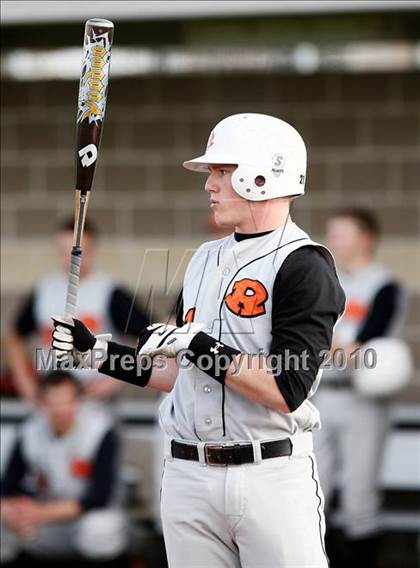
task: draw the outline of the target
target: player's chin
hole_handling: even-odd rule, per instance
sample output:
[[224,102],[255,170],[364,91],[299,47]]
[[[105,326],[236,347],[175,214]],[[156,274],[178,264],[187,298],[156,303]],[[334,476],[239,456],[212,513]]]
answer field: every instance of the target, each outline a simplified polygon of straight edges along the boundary
[[214,221],[216,225],[220,228],[228,228],[232,227],[235,223],[235,221],[229,215],[225,214],[221,211],[214,211]]

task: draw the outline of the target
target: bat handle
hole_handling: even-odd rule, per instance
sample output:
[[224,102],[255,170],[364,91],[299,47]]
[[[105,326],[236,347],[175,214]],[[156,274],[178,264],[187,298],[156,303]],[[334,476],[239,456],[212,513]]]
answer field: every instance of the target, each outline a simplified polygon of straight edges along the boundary
[[70,318],[76,316],[77,300],[79,283],[81,259],[81,247],[73,246],[71,254],[71,258],[70,269],[68,279],[67,292],[65,308],[65,317]]
[[85,220],[89,197],[89,193],[84,193],[79,190],[76,193],[74,238],[71,256],[70,269],[68,279],[67,292],[64,316],[70,319],[76,315],[78,291],[79,285],[82,250],[81,244]]

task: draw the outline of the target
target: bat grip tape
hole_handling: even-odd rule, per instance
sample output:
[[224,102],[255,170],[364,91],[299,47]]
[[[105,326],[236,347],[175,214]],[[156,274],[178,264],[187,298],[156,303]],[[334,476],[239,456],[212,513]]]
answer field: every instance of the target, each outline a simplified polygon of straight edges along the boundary
[[80,247],[73,247],[71,255],[70,271],[69,271],[67,291],[65,310],[65,316],[73,317],[76,315],[76,311],[78,291],[80,274],[81,256],[81,251]]

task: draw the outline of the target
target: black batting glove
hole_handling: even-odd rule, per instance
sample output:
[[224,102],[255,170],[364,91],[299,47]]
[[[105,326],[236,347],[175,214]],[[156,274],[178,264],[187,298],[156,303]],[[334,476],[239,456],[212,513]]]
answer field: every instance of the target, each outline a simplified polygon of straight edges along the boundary
[[52,345],[53,349],[65,351],[69,352],[75,349],[83,353],[93,349],[96,342],[96,338],[88,327],[81,321],[75,318],[72,318],[72,322],[67,321],[61,317],[53,316],[54,327]]
[[[60,316],[53,317],[54,327],[52,343],[52,347],[55,351],[56,360],[61,363],[70,361],[70,355],[73,359],[73,363],[78,364],[83,360],[87,368],[99,368],[101,364],[107,356],[107,349],[108,343],[112,338],[111,334],[105,334],[94,336],[90,329],[79,320],[75,318],[68,319]],[[93,349],[97,349],[98,353],[102,353],[101,357],[88,357],[93,353]]]

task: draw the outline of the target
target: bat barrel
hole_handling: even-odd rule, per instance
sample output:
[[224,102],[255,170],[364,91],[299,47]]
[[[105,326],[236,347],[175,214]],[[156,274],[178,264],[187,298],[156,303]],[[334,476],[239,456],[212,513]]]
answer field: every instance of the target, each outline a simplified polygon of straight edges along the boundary
[[79,92],[77,115],[76,171],[76,188],[84,193],[91,190],[101,138],[106,104],[110,69],[110,61],[114,27],[113,23],[104,19],[95,18],[87,21],[85,27],[83,61]]

